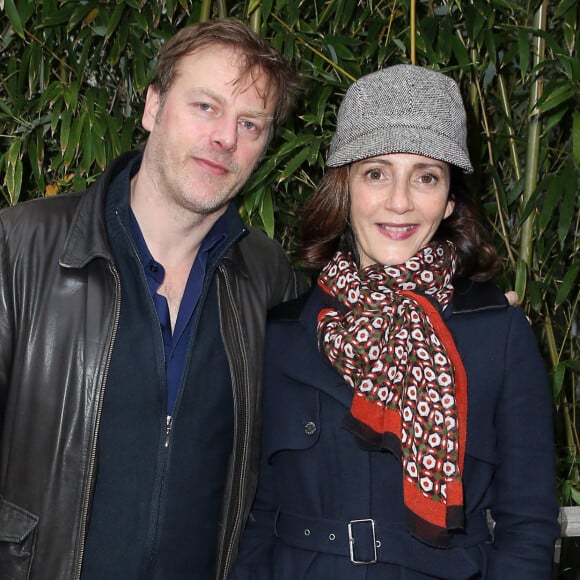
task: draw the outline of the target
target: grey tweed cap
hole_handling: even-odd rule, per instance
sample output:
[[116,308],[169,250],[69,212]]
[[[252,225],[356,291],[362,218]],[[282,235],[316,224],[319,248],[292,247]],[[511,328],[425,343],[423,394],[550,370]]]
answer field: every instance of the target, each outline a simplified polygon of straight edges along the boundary
[[336,131],[330,146],[326,163],[330,167],[336,167],[374,156],[391,153],[414,153],[443,161],[461,168],[466,174],[473,171],[466,143],[467,133],[466,114],[459,88],[453,79],[439,72],[413,65],[395,65],[362,77],[350,86],[339,108]]

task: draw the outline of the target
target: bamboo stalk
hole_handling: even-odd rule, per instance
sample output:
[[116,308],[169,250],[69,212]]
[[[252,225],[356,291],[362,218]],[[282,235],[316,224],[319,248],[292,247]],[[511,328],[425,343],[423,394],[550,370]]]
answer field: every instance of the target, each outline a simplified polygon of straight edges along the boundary
[[411,64],[416,65],[416,0],[411,0],[410,7],[410,54]]
[[522,173],[520,160],[519,158],[513,125],[513,118],[511,112],[511,108],[505,81],[504,75],[500,72],[497,76],[500,97],[504,113],[508,121],[507,128],[510,154],[514,171],[515,180],[520,180]]
[[257,8],[251,13],[249,22],[250,28],[255,32],[259,34],[261,26],[261,8]]
[[209,20],[211,12],[211,0],[202,0],[200,11],[200,16],[199,18],[200,22],[206,21]]
[[226,18],[228,15],[228,11],[227,6],[225,0],[217,0],[218,10],[218,17],[221,18]]
[[[542,94],[543,84],[541,77],[537,74],[532,84],[530,92],[530,120],[528,133],[526,157],[526,168],[524,176],[524,189],[521,201],[521,211],[525,207],[535,191],[538,179],[539,156],[541,127],[539,110],[535,106]],[[529,270],[531,266],[533,255],[533,229],[535,214],[531,212],[521,226],[520,243],[518,266],[516,270],[516,280],[515,289],[521,301],[525,295]],[[533,70],[537,70],[538,65],[544,60],[545,48],[545,41],[541,35],[536,35],[533,42],[532,53]],[[534,14],[533,28],[540,31],[545,31],[546,25],[547,0],[543,0]]]

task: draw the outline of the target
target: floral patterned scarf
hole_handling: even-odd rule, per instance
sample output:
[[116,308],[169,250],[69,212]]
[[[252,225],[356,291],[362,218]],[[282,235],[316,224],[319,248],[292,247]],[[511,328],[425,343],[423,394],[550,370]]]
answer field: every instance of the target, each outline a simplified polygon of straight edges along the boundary
[[321,311],[318,318],[318,333],[320,348],[354,391],[350,412],[345,419],[345,426],[364,442],[366,448],[389,450],[402,460],[403,492],[409,530],[417,538],[435,547],[450,547],[452,539],[450,530],[462,528],[464,523],[462,475],[466,440],[467,388],[466,373],[451,334],[439,313],[451,300],[453,293],[452,281],[456,263],[455,246],[449,242],[432,242],[401,266],[372,265],[359,270],[351,258],[339,251],[323,270],[318,281],[319,287],[349,308],[344,312],[329,308]]

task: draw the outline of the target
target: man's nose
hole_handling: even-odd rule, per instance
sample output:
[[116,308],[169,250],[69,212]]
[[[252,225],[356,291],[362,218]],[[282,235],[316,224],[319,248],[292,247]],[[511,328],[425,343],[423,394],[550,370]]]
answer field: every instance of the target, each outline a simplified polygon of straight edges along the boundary
[[212,142],[217,148],[229,151],[233,151],[237,148],[238,130],[238,126],[237,119],[233,119],[226,116],[216,120],[211,137]]

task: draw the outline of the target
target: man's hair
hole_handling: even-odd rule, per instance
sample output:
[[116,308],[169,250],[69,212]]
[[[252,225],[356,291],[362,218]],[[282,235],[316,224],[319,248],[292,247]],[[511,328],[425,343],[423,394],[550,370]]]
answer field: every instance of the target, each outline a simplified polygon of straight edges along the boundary
[[[322,179],[303,209],[302,215],[301,242],[296,253],[297,260],[304,269],[317,273],[331,260],[337,250],[352,254],[356,262],[360,261],[354,235],[349,221],[350,207],[350,195],[348,183],[349,173],[349,164],[333,168],[328,168]],[[451,177],[449,197],[455,202],[453,213],[442,221],[433,239],[453,241],[456,245],[458,258],[456,277],[468,277],[478,280],[488,279],[498,273],[501,268],[501,261],[496,252],[495,248],[487,239],[473,196],[467,187],[464,174],[459,168],[450,165]]]
[[162,48],[154,77],[151,84],[158,92],[162,101],[171,87],[176,75],[176,66],[180,59],[208,46],[220,46],[229,48],[239,53],[240,61],[240,74],[236,81],[249,78],[251,83],[262,72],[268,79],[266,94],[261,95],[265,100],[272,86],[276,90],[277,100],[274,115],[274,126],[283,124],[299,90],[298,74],[284,57],[266,40],[254,32],[245,24],[239,20],[227,18],[205,21],[187,26],[168,39]]

